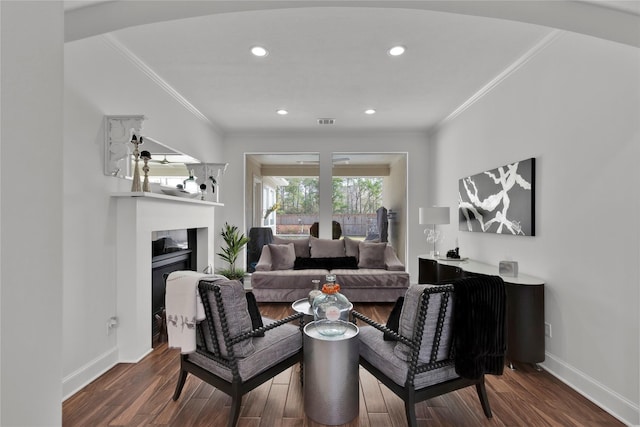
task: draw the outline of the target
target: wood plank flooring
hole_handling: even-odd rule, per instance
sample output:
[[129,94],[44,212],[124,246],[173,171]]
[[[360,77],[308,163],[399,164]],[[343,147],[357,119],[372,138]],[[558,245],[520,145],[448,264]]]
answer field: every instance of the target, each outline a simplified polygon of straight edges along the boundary
[[[63,403],[63,427],[86,426],[177,426],[181,427],[210,426],[227,426],[231,400],[227,395],[190,375],[179,400],[174,402],[172,397],[179,369],[179,352],[162,344],[138,364],[119,364]],[[624,426],[619,421],[544,371],[540,372],[527,365],[518,365],[516,372],[506,368],[503,376],[487,376],[487,390],[494,418],[487,420],[484,416],[474,388],[467,388],[417,404],[416,409],[419,426]],[[323,427],[305,416],[302,390],[299,380],[298,364],[244,396],[238,427]],[[360,367],[360,401],[359,416],[344,426],[355,427],[387,427],[406,426],[403,402],[366,371]],[[356,304],[355,309],[374,319],[384,322],[392,308],[391,304]],[[274,318],[283,318],[292,312],[288,304],[260,304],[262,315]]]

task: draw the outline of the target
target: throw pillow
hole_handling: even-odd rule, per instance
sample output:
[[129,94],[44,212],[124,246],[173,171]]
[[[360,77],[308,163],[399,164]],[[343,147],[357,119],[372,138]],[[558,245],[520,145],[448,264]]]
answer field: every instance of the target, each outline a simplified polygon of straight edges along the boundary
[[317,269],[331,270],[336,269],[358,269],[356,258],[352,257],[334,257],[312,258],[301,258],[297,257],[294,264],[294,270]]
[[293,242],[285,245],[269,244],[269,248],[271,253],[271,258],[272,270],[288,270],[293,269],[296,257]]
[[356,258],[352,256],[347,256],[341,257],[330,258],[331,262],[331,270],[340,269],[358,269],[358,263]]
[[[399,334],[408,337],[412,337],[415,329],[415,324],[417,320],[422,294],[426,288],[437,287],[433,285],[422,285],[411,285],[406,292],[399,322]],[[429,363],[430,358],[435,335],[438,327],[438,317],[442,300],[442,294],[435,293],[430,296],[428,309],[426,314],[424,330],[418,356],[419,363]],[[442,331],[441,342],[446,343],[451,337],[451,319],[454,304],[449,303],[446,310],[445,321]],[[399,341],[394,346],[394,354],[400,358],[407,361],[410,359],[411,348]],[[446,357],[449,349],[449,345],[441,345],[437,356],[439,360]]]
[[[387,320],[386,327],[394,332],[398,333],[399,327],[400,317],[404,300],[404,296],[400,296],[396,301],[394,306]],[[387,333],[384,333],[383,340],[388,341],[396,341],[396,338],[391,335]]]
[[330,257],[345,257],[345,248],[343,240],[332,240],[316,238],[312,236],[310,238],[310,251],[311,257],[315,258]]
[[387,243],[376,243],[360,242],[359,247],[359,260],[358,267],[362,268],[385,269],[385,258],[384,254]]
[[[263,323],[261,314],[259,310],[255,296],[251,291],[245,293],[246,298],[248,311],[250,316],[253,330],[263,327]],[[254,335],[257,336],[264,336],[264,332]]]
[[359,258],[359,245],[360,241],[352,239],[346,236],[345,235],[344,240],[346,256],[351,257],[355,257],[357,261]]
[[[199,286],[202,287],[204,282],[214,283],[220,287],[220,294],[225,313],[226,312],[228,332],[230,337],[235,337],[244,333],[252,331],[252,324],[247,305],[247,301],[243,284],[236,280],[212,280],[202,279]],[[228,357],[228,351],[224,341],[218,305],[213,291],[209,290],[204,296],[209,302],[213,319],[214,330],[220,349],[220,353],[222,357]],[[246,357],[254,353],[255,349],[252,339],[247,339],[233,345],[234,354],[238,357]],[[206,328],[209,322],[203,322]],[[207,334],[205,334],[205,340],[207,340]]]
[[305,258],[297,257],[294,264],[294,270],[320,269],[326,270],[330,270],[329,262],[330,258]]
[[310,257],[309,237],[306,237],[298,239],[286,239],[275,236],[274,235],[272,244],[286,244],[293,243],[296,257]]

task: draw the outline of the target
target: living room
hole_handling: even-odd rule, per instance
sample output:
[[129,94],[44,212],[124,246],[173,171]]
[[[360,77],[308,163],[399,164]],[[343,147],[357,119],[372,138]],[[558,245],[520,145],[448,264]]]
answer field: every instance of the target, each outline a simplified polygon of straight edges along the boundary
[[[417,256],[427,251],[417,207],[435,205],[457,209],[457,187],[459,178],[525,158],[536,157],[536,237],[519,237],[460,232],[456,223],[440,227],[446,237],[439,247],[452,249],[457,241],[464,256],[494,265],[507,257],[519,262],[521,272],[545,278],[545,321],[553,326],[551,337],[546,338],[546,360],[541,366],[627,424],[640,424],[639,320],[640,241],[638,224],[621,216],[639,210],[634,161],[640,156],[640,81],[640,55],[637,43],[616,40],[605,32],[615,26],[615,11],[584,3],[591,13],[601,12],[598,34],[558,25],[563,31],[547,28],[539,42],[514,57],[510,68],[497,70],[487,88],[477,87],[442,117],[442,122],[428,132],[419,130],[304,133],[298,132],[223,132],[182,106],[126,56],[109,37],[63,44],[61,32],[73,25],[96,34],[116,28],[91,29],[89,11],[65,17],[61,5],[2,5],[2,172],[2,388],[1,423],[43,425],[60,416],[60,401],[120,361],[116,333],[105,334],[105,321],[118,313],[115,279],[116,252],[113,192],[128,191],[131,182],[103,175],[103,117],[109,114],[146,114],[145,131],[200,160],[229,162],[221,187],[224,207],[215,209],[215,224],[245,218],[244,155],[249,152],[300,152],[303,146],[328,161],[335,152],[407,152],[408,207],[400,215],[406,225],[406,266],[412,278],[418,278]],[[100,92],[113,90],[110,80],[129,81],[120,105],[97,105]],[[24,271],[49,279],[22,289]],[[42,324],[47,324],[47,336],[37,345],[23,343],[25,336],[41,336]],[[18,166],[15,160],[35,144],[38,154]],[[622,21],[638,26],[638,14],[618,12]],[[97,75],[102,83],[85,92],[76,90]],[[10,245],[32,255],[19,260],[7,253]],[[46,368],[39,365],[43,344],[52,353]],[[34,313],[29,323],[14,324],[26,311]],[[132,17],[118,15],[119,19],[153,19],[143,11]],[[33,224],[32,235],[17,232]],[[30,34],[29,26],[39,28],[41,36]],[[23,177],[29,189],[14,186]],[[78,63],[84,56],[93,60],[81,67]],[[35,52],[23,57],[17,52]]]

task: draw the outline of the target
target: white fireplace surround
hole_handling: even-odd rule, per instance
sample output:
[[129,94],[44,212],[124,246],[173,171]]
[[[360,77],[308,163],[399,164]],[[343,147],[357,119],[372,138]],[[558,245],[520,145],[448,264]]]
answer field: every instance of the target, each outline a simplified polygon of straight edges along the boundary
[[151,314],[152,270],[151,266],[152,252],[152,231],[197,228],[197,270],[201,271],[213,263],[215,226],[214,217],[214,208],[224,204],[143,192],[134,193],[118,193],[111,195],[117,198],[117,226],[116,239],[117,250],[116,263],[117,315],[119,324],[117,331],[118,358],[120,362],[137,362],[152,350],[152,323]]

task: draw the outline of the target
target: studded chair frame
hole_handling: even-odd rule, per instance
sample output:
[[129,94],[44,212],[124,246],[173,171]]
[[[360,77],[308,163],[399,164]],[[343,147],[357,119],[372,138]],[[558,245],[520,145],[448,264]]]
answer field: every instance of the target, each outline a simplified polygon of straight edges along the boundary
[[[297,313],[254,330],[232,337],[229,331],[228,315],[225,310],[220,285],[213,282],[201,281],[198,286],[199,291],[206,315],[206,319],[197,326],[197,345],[196,354],[205,357],[208,363],[231,372],[231,380],[226,379],[206,368],[201,361],[197,363],[193,362],[194,357],[189,354],[182,354],[179,378],[173,397],[174,401],[178,399],[184,386],[188,373],[192,374],[232,397],[232,402],[228,426],[235,427],[240,413],[242,396],[293,365],[302,361],[302,347],[295,353],[251,377],[243,379],[240,374],[239,367],[240,358],[234,353],[234,345],[255,337],[260,337],[270,331],[302,317],[302,313]],[[213,292],[217,307],[217,312],[227,354],[223,357],[220,343],[216,335],[213,312],[215,308],[211,305],[207,294]],[[303,341],[300,333],[300,347]]]
[[[421,294],[413,337],[405,337],[378,323],[356,311],[352,311],[352,317],[362,321],[384,333],[391,335],[394,339],[407,345],[410,350],[406,380],[402,385],[397,383],[361,355],[359,361],[362,366],[404,401],[408,426],[413,427],[417,425],[415,410],[416,403],[469,386],[475,386],[484,414],[489,419],[492,415],[485,386],[484,375],[477,379],[455,378],[421,388],[415,388],[414,383],[416,375],[449,366],[453,366],[455,362],[454,346],[450,345],[446,358],[439,358],[440,346],[445,345],[441,340],[444,327],[447,305],[451,303],[454,290],[452,285],[427,287]],[[418,359],[421,348],[427,313],[430,308],[430,301],[434,294],[441,294],[441,302],[435,327],[435,335],[431,347],[429,363],[420,363]],[[383,341],[383,334],[380,334],[380,341]]]

